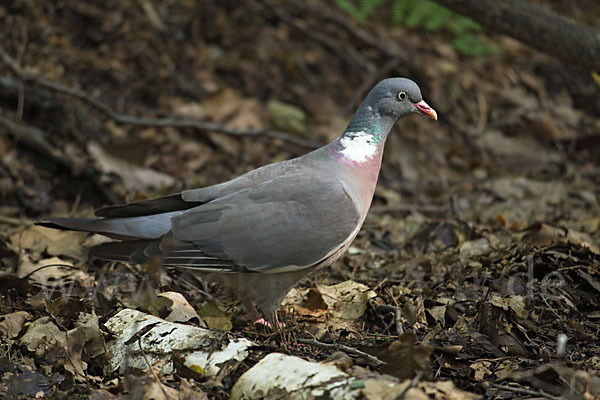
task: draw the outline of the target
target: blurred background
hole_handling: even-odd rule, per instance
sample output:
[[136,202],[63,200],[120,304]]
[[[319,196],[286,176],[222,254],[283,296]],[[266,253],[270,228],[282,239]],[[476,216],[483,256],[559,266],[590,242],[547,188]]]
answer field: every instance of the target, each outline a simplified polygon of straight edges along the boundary
[[[506,381],[555,395],[563,394],[573,373],[600,368],[598,344],[600,297],[600,35],[600,2],[592,0],[419,1],[415,0],[255,1],[180,0],[98,1],[65,0],[50,2],[10,0],[0,3],[0,250],[4,294],[45,260],[69,262],[83,271],[82,288],[95,287],[97,274],[129,274],[133,280],[147,273],[143,268],[89,263],[80,246],[95,243],[96,238],[57,236],[31,228],[31,222],[48,215],[91,216],[95,208],[222,182],[265,164],[299,156],[338,137],[370,88],[384,77],[409,77],[420,85],[424,98],[438,113],[438,122],[413,115],[400,121],[389,136],[374,204],[362,231],[346,256],[330,269],[310,278],[303,287],[352,279],[374,289],[382,304],[397,304],[420,342],[427,335],[435,346],[463,345],[461,352],[435,351],[430,363],[437,378],[450,380],[468,392],[511,399],[517,393],[485,384]],[[393,318],[370,306],[361,323],[360,341],[393,334],[387,327]],[[2,313],[25,310],[37,319],[50,311],[31,302],[39,282],[33,282],[12,301],[0,300]],[[118,286],[104,301],[90,300],[74,309],[106,315],[125,301]],[[228,315],[241,313],[232,298],[215,290]],[[569,337],[566,353],[556,353],[556,339],[561,332]],[[185,291],[172,272],[158,284]],[[207,301],[203,294],[184,293],[193,306]],[[341,340],[349,334],[333,329],[329,339]],[[248,329],[234,318],[233,329]],[[65,315],[65,326],[73,326],[74,319]],[[566,361],[559,370],[550,361]]]

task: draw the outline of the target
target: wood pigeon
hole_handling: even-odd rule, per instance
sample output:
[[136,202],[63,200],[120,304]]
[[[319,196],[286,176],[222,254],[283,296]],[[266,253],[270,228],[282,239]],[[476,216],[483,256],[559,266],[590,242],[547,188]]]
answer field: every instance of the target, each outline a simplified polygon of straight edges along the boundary
[[263,166],[224,183],[198,189],[194,189],[160,198],[101,208],[95,212],[97,218],[50,218],[38,224],[46,227],[96,233],[120,240],[92,247],[89,253],[101,259],[131,263],[143,263],[151,258],[160,257],[163,265],[191,269],[234,290],[245,306],[256,312],[255,304],[273,326],[277,326],[277,310],[284,296],[300,280],[313,271],[330,265],[344,253],[360,230],[371,203],[378,177],[386,137],[398,119],[412,113],[422,113],[437,120],[437,114],[423,99],[418,84],[406,78],[390,78],[382,81],[373,88],[360,106],[342,135],[335,141],[300,157]]

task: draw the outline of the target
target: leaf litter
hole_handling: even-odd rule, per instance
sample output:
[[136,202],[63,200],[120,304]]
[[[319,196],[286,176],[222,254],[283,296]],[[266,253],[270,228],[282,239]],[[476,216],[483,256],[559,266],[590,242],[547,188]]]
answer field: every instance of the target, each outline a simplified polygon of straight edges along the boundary
[[[441,116],[439,124],[412,117],[389,137],[374,206],[350,251],[337,264],[299,284],[284,301],[285,340],[243,319],[241,308],[226,291],[177,272],[87,260],[85,248],[98,238],[30,226],[30,222],[46,215],[90,216],[92,209],[110,202],[143,199],[182,189],[218,183],[266,163],[294,157],[307,151],[286,141],[258,136],[241,137],[183,129],[118,125],[62,95],[25,87],[23,123],[38,129],[31,138],[6,131],[0,132],[0,222],[3,228],[0,238],[0,394],[8,397],[89,395],[93,398],[117,398],[138,391],[141,398],[228,398],[237,379],[269,352],[283,350],[311,361],[329,362],[352,373],[366,398],[454,398],[548,396],[573,398],[600,397],[598,334],[600,327],[600,239],[599,90],[590,75],[511,42],[503,52],[486,60],[461,59],[443,38],[402,28],[366,23],[360,28],[398,44],[412,55],[406,66]],[[281,2],[249,2],[248,17],[226,4],[183,2],[115,3],[105,7],[66,0],[61,12],[32,3],[0,5],[0,16],[12,15],[3,28],[9,53],[18,55],[21,41],[14,26],[23,26],[29,39],[21,62],[29,72],[86,90],[118,109],[141,115],[176,115],[216,122],[235,129],[277,129],[323,143],[334,138],[348,121],[347,103],[361,82],[373,79],[306,32],[321,32],[369,68],[385,64],[387,57],[356,42],[349,32],[324,21],[335,8],[311,2],[300,4],[305,24],[291,25],[274,12],[285,9],[293,19],[298,16]],[[252,359],[231,366],[218,377],[208,377],[204,368],[178,366],[157,382],[156,374],[176,361],[166,358],[151,369],[132,375],[108,371],[106,322],[128,306],[173,322],[164,329],[193,329],[204,322],[217,333],[247,338],[258,346]],[[385,364],[377,368],[353,352],[296,342],[307,338],[326,345],[343,345],[380,358]],[[13,112],[19,96],[3,86],[2,109]],[[136,340],[128,345],[142,370],[147,366]],[[404,381],[372,380],[364,378],[378,371]],[[577,95],[585,91],[593,97],[582,107]],[[2,63],[2,77],[11,75]],[[560,335],[567,337],[561,350]]]

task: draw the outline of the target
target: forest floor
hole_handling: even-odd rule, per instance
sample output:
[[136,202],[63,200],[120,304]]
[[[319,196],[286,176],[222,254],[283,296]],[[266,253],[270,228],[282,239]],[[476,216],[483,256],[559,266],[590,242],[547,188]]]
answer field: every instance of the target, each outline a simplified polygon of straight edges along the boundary
[[[210,327],[263,344],[263,352],[281,351],[314,361],[327,359],[332,349],[299,343],[300,338],[342,344],[375,355],[386,363],[378,368],[353,355],[355,364],[400,378],[454,383],[456,388],[486,397],[507,398],[600,398],[600,118],[600,78],[504,37],[479,35],[481,40],[501,47],[501,52],[478,58],[461,56],[450,43],[451,35],[390,25],[384,9],[362,24],[323,2],[245,1],[184,1],[26,2],[9,0],[0,5],[0,322],[0,396],[118,398],[136,387],[128,378],[106,369],[107,354],[86,336],[77,349],[43,341],[31,328],[52,325],[61,332],[73,332],[96,315],[100,326],[124,306],[150,312],[157,292],[180,292]],[[438,111],[438,122],[417,116],[405,117],[388,138],[378,187],[366,223],[347,253],[333,266],[303,281],[284,301],[285,338],[246,322],[241,306],[226,290],[186,277],[179,271],[89,260],[84,250],[100,238],[33,227],[32,223],[46,216],[91,216],[95,208],[222,182],[265,164],[298,156],[339,136],[363,96],[380,78],[408,76],[420,84],[425,100]],[[332,306],[326,298],[342,284],[361,295],[360,312]],[[184,382],[211,398],[226,398],[236,377],[225,380]],[[164,126],[156,119],[169,117],[209,121],[215,125]],[[168,385],[180,387],[183,377],[173,374]],[[410,351],[393,346],[398,343],[409,343]]]

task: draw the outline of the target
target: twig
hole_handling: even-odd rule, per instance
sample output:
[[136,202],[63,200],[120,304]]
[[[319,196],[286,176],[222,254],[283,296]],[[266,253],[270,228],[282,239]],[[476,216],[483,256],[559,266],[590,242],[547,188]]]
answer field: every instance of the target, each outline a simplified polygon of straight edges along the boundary
[[384,333],[389,329],[393,323],[395,325],[397,336],[401,336],[405,331],[402,324],[401,317],[401,312],[400,307],[387,304],[376,306],[376,311],[389,312],[394,312],[394,321],[390,325],[390,326],[385,328]]
[[386,363],[376,357],[364,352],[354,348],[345,345],[339,344],[332,344],[320,342],[314,339],[298,339],[297,341],[300,343],[306,344],[326,349],[332,349],[349,353],[366,359],[371,362],[377,366],[381,366]]
[[389,277],[384,277],[384,279],[379,282],[373,289],[374,292],[377,292],[381,287],[382,289],[383,285],[387,283],[389,279]]
[[423,372],[418,370],[408,386],[407,386],[393,399],[395,400],[399,400],[403,399],[406,393],[412,388],[416,386],[416,385],[420,380],[423,374]]
[[547,393],[541,390],[526,389],[526,388],[507,386],[509,385],[503,385],[490,382],[490,386],[500,389],[505,390],[512,391],[518,393],[526,394],[534,396],[541,396],[549,399],[556,400],[560,400],[561,397],[554,396]]
[[141,342],[141,337],[143,335],[138,336],[138,345],[142,355],[148,367],[154,378],[160,387],[163,393],[167,399],[171,399],[171,398],[163,386],[163,383],[162,383],[154,370],[153,366],[150,363],[143,349]]
[[405,332],[402,324],[401,317],[401,312],[399,307],[396,307],[395,314],[395,320],[397,335],[400,336]]
[[76,98],[91,106],[118,123],[125,124],[149,127],[162,127],[191,128],[203,131],[209,131],[222,133],[233,136],[264,136],[289,142],[301,146],[311,148],[319,147],[319,143],[297,137],[281,131],[261,129],[255,129],[243,130],[228,128],[220,124],[200,120],[170,117],[153,119],[137,117],[125,114],[119,113],[113,110],[106,104],[82,91],[54,82],[41,78],[30,75],[19,66],[0,45],[0,58],[18,77],[24,81],[33,82],[47,89]]
[[39,267],[30,272],[22,277],[18,278],[21,280],[25,280],[29,278],[32,275],[41,270],[52,267],[60,267],[75,270],[80,270],[80,268],[76,267],[72,266],[74,265],[63,264],[57,263],[59,264],[50,264],[42,266]]

